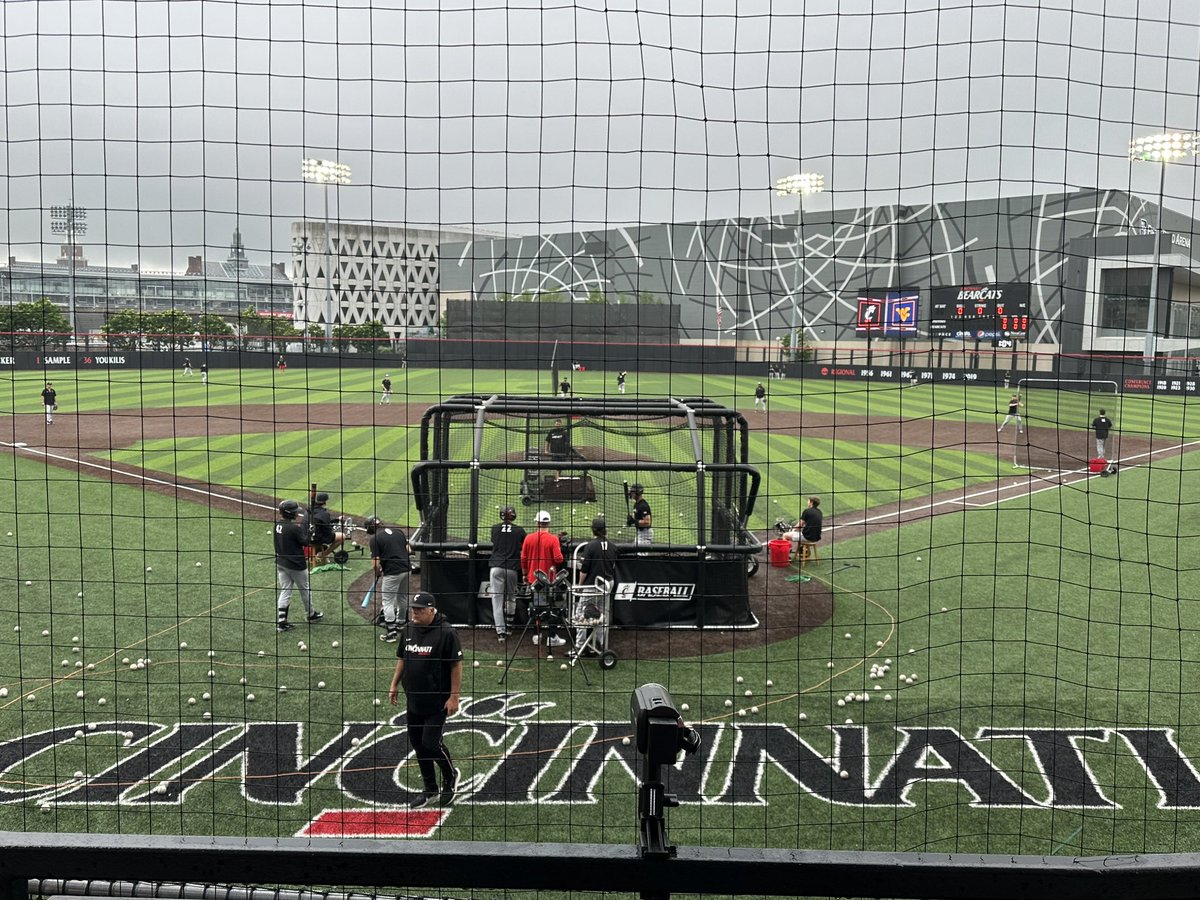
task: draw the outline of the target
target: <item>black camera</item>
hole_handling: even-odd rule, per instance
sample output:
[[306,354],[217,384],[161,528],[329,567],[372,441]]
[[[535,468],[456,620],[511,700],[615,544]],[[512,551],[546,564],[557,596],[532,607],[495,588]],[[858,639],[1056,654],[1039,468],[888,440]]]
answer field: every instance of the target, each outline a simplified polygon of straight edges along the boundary
[[701,737],[697,731],[684,723],[667,689],[659,684],[649,683],[635,689],[632,694],[630,711],[631,723],[635,730],[637,750],[645,755],[650,765],[674,765],[680,751],[695,755],[701,745]]

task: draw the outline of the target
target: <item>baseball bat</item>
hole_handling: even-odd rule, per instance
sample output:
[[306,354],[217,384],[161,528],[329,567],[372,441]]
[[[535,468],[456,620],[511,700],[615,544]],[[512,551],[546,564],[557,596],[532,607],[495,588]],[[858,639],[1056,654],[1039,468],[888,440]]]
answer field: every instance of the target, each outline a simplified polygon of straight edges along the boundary
[[377,585],[378,585],[378,576],[373,582],[371,586],[364,596],[360,609],[365,609],[369,606]]

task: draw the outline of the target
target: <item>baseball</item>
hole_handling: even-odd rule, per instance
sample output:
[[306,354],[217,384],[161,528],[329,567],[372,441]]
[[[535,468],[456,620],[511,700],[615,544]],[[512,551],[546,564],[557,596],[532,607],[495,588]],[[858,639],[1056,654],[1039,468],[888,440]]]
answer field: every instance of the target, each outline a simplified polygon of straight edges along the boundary
[[82,591],[78,591],[80,592],[77,592],[77,598],[82,598],[84,595]]
[[94,723],[88,723],[87,728],[87,730],[92,731],[96,730],[96,723],[92,722]]
[[84,696],[84,690],[80,690],[76,692],[76,697],[81,700]]
[[498,667],[502,667],[504,663],[503,664],[503,660],[497,659],[494,664]]
[[840,779],[845,780],[849,779],[849,772],[846,770],[840,770],[839,775]]
[[207,692],[204,692],[201,699],[207,701],[211,699],[211,693]]
[[187,642],[182,642],[178,645],[180,649],[186,649],[189,647],[188,646]]
[[232,536],[236,533],[232,530],[227,533],[231,536]]
[[837,701],[837,706],[840,707],[845,707],[846,703],[845,699],[839,698]]
[[47,802],[39,805],[40,811],[44,814],[48,814],[52,812],[53,808],[51,803]]
[[195,563],[195,567],[202,567],[202,563],[198,561]]
[[773,687],[775,683],[771,680],[767,680],[765,684],[767,688]]
[[133,663],[130,663],[128,667],[131,671],[136,671],[138,668],[137,664]]
[[744,678],[740,675],[736,677],[735,681],[738,685],[744,683]]
[[473,663],[473,667],[475,668],[479,668],[480,666],[480,661],[476,659]]
[[241,677],[239,680],[239,684],[241,685],[245,685],[247,683],[247,679],[245,677]]
[[852,637],[852,633],[848,632],[844,634],[844,638],[849,639],[853,638]]
[[890,665],[893,661],[889,658],[888,658],[884,660],[884,664],[886,665]]
[[208,670],[208,671],[207,675],[210,679],[215,677],[216,673],[215,674],[215,670]]
[[77,660],[74,664],[75,669],[76,668],[83,668],[83,663],[81,660]]
[[212,718],[212,713],[207,710],[203,712],[202,717],[203,719],[208,720]]
[[29,702],[33,702],[36,701],[36,695],[32,694],[30,694],[27,698]]
[[62,668],[63,667],[67,667],[70,665],[70,661],[66,659],[63,659],[61,663]]
[[690,710],[690,705],[686,703],[682,703],[680,707],[681,711],[686,712]]
[[79,637],[77,636],[73,636],[71,640],[72,640],[72,643],[78,643],[79,641]]
[[918,556],[916,557],[916,561],[922,561],[922,557]]
[[853,720],[851,718],[847,718],[844,724],[848,725],[852,725],[853,724]]
[[216,652],[213,650],[209,650],[206,655],[210,658],[212,658],[216,656]]
[[145,570],[147,572],[152,572],[152,568],[151,566],[147,566]]
[[753,691],[749,689],[748,689],[744,691],[744,696],[749,697],[753,696]]
[[334,640],[331,644],[332,649],[333,648],[337,648],[340,646],[340,642],[336,640]]
[[128,665],[130,662],[130,658],[126,657],[123,657],[121,661],[123,665]]
[[323,681],[319,681],[317,685],[318,689],[323,689],[326,687],[326,683]]
[[373,701],[373,705],[376,706],[380,706],[382,702],[380,698],[375,698]]
[[884,695],[884,700],[888,702],[892,701],[892,695],[889,693]]
[[884,642],[881,640],[877,640],[875,645],[879,648],[881,648],[884,646]]
[[280,685],[277,690],[281,693],[285,693],[288,689],[286,685]]
[[260,658],[265,657],[266,653],[262,650],[258,651],[257,656]]
[[78,778],[76,779],[82,778],[84,777],[84,773],[80,770],[76,770],[73,777]]
[[42,634],[42,636],[46,637],[50,635],[50,631],[47,629],[43,629]]
[[154,792],[157,794],[166,794],[168,789],[166,783],[161,783],[154,788]]
[[139,659],[134,665],[134,668],[138,670],[144,670],[146,663],[144,660]]
[[102,697],[98,699],[98,705],[102,706],[106,705],[107,701],[106,698]]
[[32,581],[28,580],[26,581],[25,582],[25,586],[30,586],[32,585]]
[[750,710],[751,714],[757,714],[759,711],[759,707],[757,706],[752,706]]
[[805,712],[800,712],[798,715],[798,720],[801,721],[805,721],[807,720],[807,716]]
[[947,612],[948,610],[948,608],[944,606],[942,607],[941,608],[941,612]]
[[254,694],[251,693],[247,694],[246,699],[249,702],[254,702],[256,698]]
[[188,705],[195,705],[197,701],[195,697],[189,697],[187,701]]
[[724,707],[726,708],[730,708],[734,705],[733,704],[732,700],[728,699],[727,698],[724,702]]
[[827,663],[827,668],[834,668],[834,664],[833,661],[831,661]]
[[562,663],[561,665],[560,663],[560,670],[564,671],[568,669],[568,665],[566,663]]
[[628,747],[631,743],[631,740],[629,736],[624,736],[622,739],[622,744]]
[[747,710],[745,708],[742,708],[738,709],[737,714],[739,717],[743,717],[747,714]]

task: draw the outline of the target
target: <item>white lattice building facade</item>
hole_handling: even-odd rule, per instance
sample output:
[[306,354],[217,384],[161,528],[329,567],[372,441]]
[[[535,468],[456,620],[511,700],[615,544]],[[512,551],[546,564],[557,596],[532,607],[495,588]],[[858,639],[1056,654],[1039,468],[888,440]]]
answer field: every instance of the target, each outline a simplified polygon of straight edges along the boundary
[[[380,322],[393,339],[436,332],[439,315],[438,242],[470,240],[470,233],[407,227],[330,221],[328,263],[332,276],[332,326]],[[314,323],[325,326],[327,315],[327,279],[326,225],[323,220],[306,219],[292,222],[294,315],[297,327],[304,328]]]

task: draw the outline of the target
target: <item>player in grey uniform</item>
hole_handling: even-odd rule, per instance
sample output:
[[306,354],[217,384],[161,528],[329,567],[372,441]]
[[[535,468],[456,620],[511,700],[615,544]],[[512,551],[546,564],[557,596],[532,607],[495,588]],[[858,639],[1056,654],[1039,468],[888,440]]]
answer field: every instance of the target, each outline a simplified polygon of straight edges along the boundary
[[297,521],[301,508],[296,500],[284,500],[278,507],[280,519],[275,523],[274,542],[279,595],[277,601],[277,631],[284,632],[294,627],[288,620],[288,612],[293,589],[298,589],[305,608],[307,621],[314,624],[324,615],[313,607],[305,548],[310,544],[309,530]]
[[407,622],[409,613],[408,590],[411,573],[411,547],[404,531],[394,526],[385,526],[378,517],[372,516],[365,522],[365,529],[371,537],[370,546],[373,568],[381,589],[385,632],[379,639],[392,644],[397,641],[400,627]]
[[511,609],[515,615],[515,597],[519,579],[521,550],[527,534],[523,528],[514,524],[517,512],[513,506],[505,506],[501,512],[501,522],[494,525],[491,530],[492,554],[490,560],[489,579],[494,625],[499,641],[505,641],[508,635],[508,621]]

